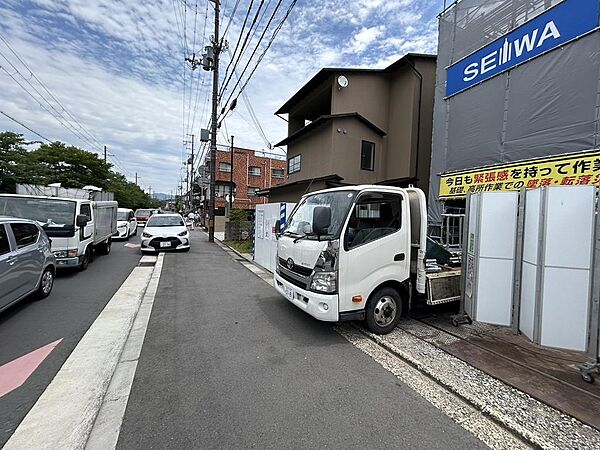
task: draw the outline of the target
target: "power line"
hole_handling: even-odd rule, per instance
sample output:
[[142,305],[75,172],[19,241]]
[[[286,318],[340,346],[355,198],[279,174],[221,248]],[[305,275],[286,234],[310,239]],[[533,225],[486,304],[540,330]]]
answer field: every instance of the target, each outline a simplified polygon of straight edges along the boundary
[[[271,37],[269,41],[256,63],[247,80],[242,86],[239,91],[238,95],[243,92],[246,87],[269,49],[274,41],[277,35],[283,26],[298,0],[293,0],[287,10],[285,14],[273,32]],[[244,73],[245,68],[237,82],[224,105],[227,105],[232,97],[239,82]],[[277,8],[281,2],[281,0],[276,7]],[[271,17],[270,21],[273,19]]]
[[2,111],[0,111],[0,114],[4,115],[4,116],[20,125],[24,128],[50,143],[52,143],[52,141],[34,130],[29,127],[18,120],[14,118]]
[[234,6],[230,15],[229,20],[225,28],[221,41],[223,43],[225,40],[227,33],[232,22],[240,2],[240,0],[236,0],[236,2]]

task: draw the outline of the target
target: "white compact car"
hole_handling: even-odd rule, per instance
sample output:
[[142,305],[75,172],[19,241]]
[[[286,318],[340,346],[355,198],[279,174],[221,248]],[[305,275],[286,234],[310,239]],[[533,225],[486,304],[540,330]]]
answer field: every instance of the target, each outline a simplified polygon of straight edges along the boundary
[[142,234],[141,245],[142,252],[155,252],[163,250],[173,250],[190,251],[190,238],[188,230],[181,215],[177,214],[155,214],[150,217]]
[[112,236],[115,238],[129,239],[129,237],[137,235],[137,221],[134,214],[133,210],[124,208],[118,208],[117,215],[117,232]]

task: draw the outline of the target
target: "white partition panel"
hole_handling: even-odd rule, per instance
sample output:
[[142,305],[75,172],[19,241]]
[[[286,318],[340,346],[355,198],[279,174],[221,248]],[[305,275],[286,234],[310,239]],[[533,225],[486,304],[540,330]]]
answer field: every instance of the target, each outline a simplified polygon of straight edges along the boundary
[[534,340],[535,318],[537,291],[538,263],[539,240],[541,217],[541,203],[542,189],[531,190],[526,192],[525,208],[525,220],[523,236],[523,254],[521,284],[521,300],[519,318],[519,330],[531,340]]
[[268,203],[270,204],[257,205],[255,214],[254,255],[254,261],[258,264],[270,271],[274,273],[276,266],[277,242],[274,230],[275,224],[278,219],[284,222],[292,211],[295,205],[294,203]]
[[543,256],[543,268],[539,324],[541,345],[582,351],[586,350],[589,318],[593,231],[595,203],[595,188],[591,186],[551,187],[546,193],[545,224]]

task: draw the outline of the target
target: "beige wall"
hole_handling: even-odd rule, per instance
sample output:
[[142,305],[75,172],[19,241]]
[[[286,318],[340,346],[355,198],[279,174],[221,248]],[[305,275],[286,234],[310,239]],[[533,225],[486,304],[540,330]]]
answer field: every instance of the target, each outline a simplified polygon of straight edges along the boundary
[[331,164],[332,132],[332,123],[328,122],[320,126],[288,145],[287,158],[289,159],[296,155],[301,154],[301,170],[288,176],[287,183],[303,180],[310,178],[326,176],[335,173]]
[[419,179],[417,186],[423,189],[426,195],[428,195],[429,189],[430,166],[432,145],[433,119],[433,110],[435,89],[436,65],[436,60],[417,60],[416,67],[423,76],[423,82],[421,106],[421,127],[419,141],[419,150],[418,171],[417,176]]
[[[334,120],[333,133],[333,152],[331,152],[333,170],[332,172],[344,178],[343,183],[362,184],[366,184],[373,183],[380,180],[385,172],[383,140],[381,136],[356,118],[347,117]],[[370,141],[375,143],[375,171],[362,170],[360,167],[361,161],[361,148],[362,140]],[[336,131],[340,128],[340,132]]]
[[[350,113],[357,112],[366,118],[380,128],[386,130],[388,126],[389,85],[388,78],[380,73],[348,73],[340,72],[333,77],[334,86],[332,100],[332,114]],[[335,81],[339,75],[343,75],[347,77],[349,82],[346,88],[338,89]]]
[[297,203],[304,194],[312,192],[328,188],[327,187],[324,181],[316,181],[309,185],[305,184],[296,185],[283,189],[277,189],[270,194],[268,201],[269,203],[280,202],[286,202]]

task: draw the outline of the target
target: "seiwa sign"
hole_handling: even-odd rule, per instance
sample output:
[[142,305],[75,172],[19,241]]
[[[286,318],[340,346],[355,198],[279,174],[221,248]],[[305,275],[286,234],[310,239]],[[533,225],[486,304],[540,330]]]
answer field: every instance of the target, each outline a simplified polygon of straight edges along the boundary
[[491,43],[447,68],[446,97],[456,94],[531,59],[556,48],[599,27],[600,0],[564,0],[564,1],[519,27],[503,37]]

